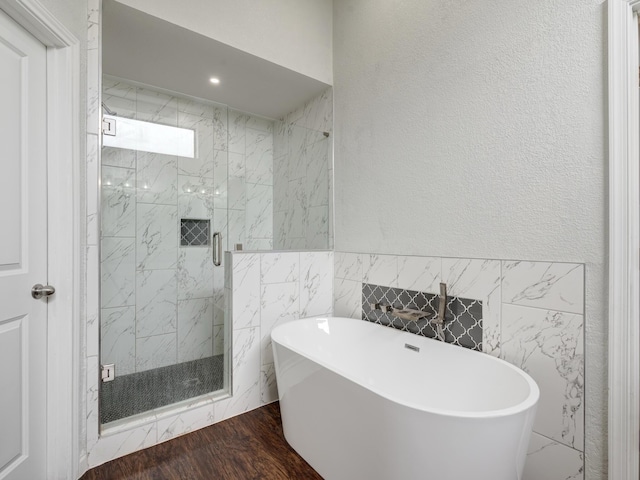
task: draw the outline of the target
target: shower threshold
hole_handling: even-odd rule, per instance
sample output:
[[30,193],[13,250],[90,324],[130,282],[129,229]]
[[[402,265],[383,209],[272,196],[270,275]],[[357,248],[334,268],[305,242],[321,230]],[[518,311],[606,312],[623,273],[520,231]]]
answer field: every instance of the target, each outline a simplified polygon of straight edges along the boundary
[[100,391],[100,414],[101,424],[105,424],[141,413],[219,390],[223,388],[223,354],[201,359],[116,377],[113,381],[102,383]]

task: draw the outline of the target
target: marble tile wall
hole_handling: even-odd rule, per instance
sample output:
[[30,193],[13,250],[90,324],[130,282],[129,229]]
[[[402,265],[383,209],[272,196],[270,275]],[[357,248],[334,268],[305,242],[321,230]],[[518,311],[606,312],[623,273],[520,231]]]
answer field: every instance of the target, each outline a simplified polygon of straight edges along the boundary
[[[274,124],[274,197],[273,201],[274,221],[274,248],[287,250],[292,249],[325,249],[333,247],[332,216],[332,180],[333,176],[332,151],[332,124],[333,120],[332,89],[330,88]],[[330,136],[326,137],[323,132],[328,132]]]
[[222,416],[231,416],[274,401],[278,399],[270,336],[271,330],[277,325],[305,317],[331,315],[333,308],[332,286],[333,274],[333,253],[326,251],[308,252],[228,253],[232,263],[231,276],[227,296],[232,299],[231,306],[234,352],[233,386],[234,398],[220,402],[216,406]]
[[384,255],[335,252],[334,283],[334,315],[362,318],[362,284],[369,283],[396,288],[416,290],[437,294],[440,280],[448,284],[448,294],[483,301],[483,352],[506,360],[528,372],[540,386],[541,394],[524,476],[525,480],[538,480],[542,478],[572,479],[583,478],[584,462],[584,264]]

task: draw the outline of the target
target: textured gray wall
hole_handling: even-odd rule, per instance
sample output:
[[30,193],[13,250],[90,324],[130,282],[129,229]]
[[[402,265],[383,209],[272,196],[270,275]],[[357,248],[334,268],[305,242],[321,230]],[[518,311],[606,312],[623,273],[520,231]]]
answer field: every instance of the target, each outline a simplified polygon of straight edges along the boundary
[[606,4],[601,0],[478,1],[462,0],[342,0],[334,3],[335,183],[335,248],[339,251],[550,261],[582,262],[586,263],[586,479],[606,478],[607,323],[606,319],[607,159],[606,126]]

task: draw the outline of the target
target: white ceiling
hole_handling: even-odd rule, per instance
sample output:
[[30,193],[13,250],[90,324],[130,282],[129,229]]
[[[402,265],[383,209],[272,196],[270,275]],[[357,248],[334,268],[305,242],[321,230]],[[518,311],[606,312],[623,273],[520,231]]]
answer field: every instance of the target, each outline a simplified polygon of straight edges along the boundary
[[[103,5],[103,27],[102,34],[103,56],[103,73],[172,91],[228,105],[232,108],[271,118],[281,118],[330,86],[321,82],[150,15],[112,0],[104,0]],[[220,78],[221,83],[215,87],[208,81],[213,76]]]

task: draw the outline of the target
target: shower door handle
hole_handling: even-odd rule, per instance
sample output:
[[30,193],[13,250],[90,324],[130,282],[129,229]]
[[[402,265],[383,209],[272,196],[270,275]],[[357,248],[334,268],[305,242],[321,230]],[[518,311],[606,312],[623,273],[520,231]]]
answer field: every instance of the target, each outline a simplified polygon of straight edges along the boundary
[[213,262],[214,266],[220,266],[221,264],[222,247],[221,240],[221,236],[220,232],[214,232],[212,237],[213,243]]

